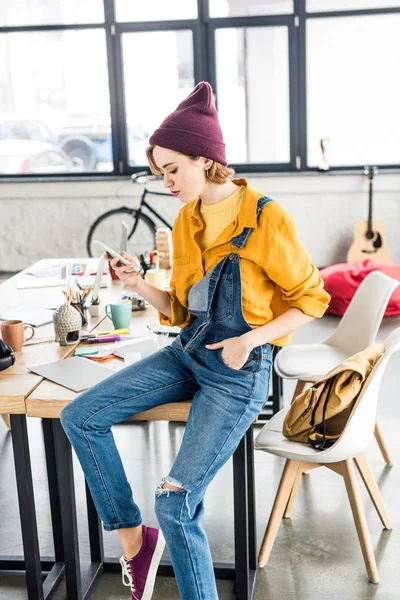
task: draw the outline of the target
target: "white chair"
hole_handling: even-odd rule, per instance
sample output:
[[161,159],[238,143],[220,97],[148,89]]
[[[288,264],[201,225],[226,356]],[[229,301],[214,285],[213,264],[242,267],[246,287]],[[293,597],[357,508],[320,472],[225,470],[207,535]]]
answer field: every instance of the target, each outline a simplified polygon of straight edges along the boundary
[[[386,308],[392,293],[400,283],[379,271],[374,271],[365,278],[357,290],[351,302],[333,334],[323,342],[311,344],[295,344],[282,348],[275,357],[274,368],[279,376],[286,379],[296,379],[297,383],[293,398],[299,394],[307,387],[307,383],[314,383],[320,379],[333,368],[347,358],[362,350],[374,342]],[[392,461],[378,424],[376,422],[375,431],[375,436],[385,461],[390,465]]]
[[373,503],[385,529],[391,529],[391,522],[385,507],[378,487],[363,452],[373,437],[378,396],[381,380],[389,359],[400,347],[400,328],[396,328],[385,341],[385,352],[373,369],[359,397],[340,439],[332,447],[320,452],[309,445],[287,440],[282,434],[282,425],[288,409],[283,409],[273,417],[262,429],[254,441],[255,449],[286,458],[285,465],[264,537],[258,559],[259,567],[266,566],[282,517],[290,517],[300,475],[303,471],[324,466],[343,476],[353,515],[369,579],[376,584],[379,578],[370,537],[355,476],[353,458],[359,471]]

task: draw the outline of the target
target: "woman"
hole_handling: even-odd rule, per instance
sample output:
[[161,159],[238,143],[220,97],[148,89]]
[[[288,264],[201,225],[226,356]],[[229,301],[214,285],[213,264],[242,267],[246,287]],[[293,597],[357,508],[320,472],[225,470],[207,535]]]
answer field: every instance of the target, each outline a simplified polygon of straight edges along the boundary
[[[214,600],[218,598],[209,546],[202,524],[204,494],[209,484],[223,465],[232,455],[244,434],[261,410],[268,396],[273,346],[288,344],[291,332],[325,313],[329,299],[316,268],[310,264],[309,256],[297,238],[292,219],[279,204],[255,190],[244,179],[230,180],[233,170],[227,167],[224,143],[209,84],[202,81],[152,135],[147,155],[152,171],[164,176],[164,185],[185,204],[175,222],[173,233],[174,257],[170,291],[159,290],[142,279],[134,258],[124,254],[131,262],[128,266],[118,266],[118,260],[106,255],[121,280],[144,297],[158,310],[161,324],[182,326],[181,332],[171,345],[117,373],[81,395],[62,411],[61,421],[81,463],[97,509],[106,530],[118,529],[124,551],[121,561],[124,582],[131,587],[133,600],[148,600],[152,595],[156,573],[166,538],[181,597],[185,600]],[[155,509],[162,531],[142,525],[140,511],[134,501],[111,431],[111,425],[158,405],[192,398],[192,404],[181,447],[170,472],[156,490]]]

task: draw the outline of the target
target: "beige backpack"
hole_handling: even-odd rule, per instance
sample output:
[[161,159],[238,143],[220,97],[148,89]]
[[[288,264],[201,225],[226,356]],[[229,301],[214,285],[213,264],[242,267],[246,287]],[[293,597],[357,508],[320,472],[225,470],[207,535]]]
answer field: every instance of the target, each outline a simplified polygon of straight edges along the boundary
[[345,426],[357,399],[369,375],[385,349],[383,344],[376,343],[347,359],[329,372],[325,377],[313,385],[294,399],[285,418],[282,432],[285,437],[295,442],[309,443],[319,450],[323,450],[332,445],[338,440]]

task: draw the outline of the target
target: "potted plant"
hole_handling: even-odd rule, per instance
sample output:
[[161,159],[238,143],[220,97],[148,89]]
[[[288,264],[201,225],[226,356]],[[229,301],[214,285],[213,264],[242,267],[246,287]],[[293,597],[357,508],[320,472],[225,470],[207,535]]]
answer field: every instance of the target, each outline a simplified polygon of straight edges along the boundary
[[88,308],[89,312],[92,317],[99,316],[100,314],[100,299],[98,295],[97,297],[93,298],[92,296],[90,305]]

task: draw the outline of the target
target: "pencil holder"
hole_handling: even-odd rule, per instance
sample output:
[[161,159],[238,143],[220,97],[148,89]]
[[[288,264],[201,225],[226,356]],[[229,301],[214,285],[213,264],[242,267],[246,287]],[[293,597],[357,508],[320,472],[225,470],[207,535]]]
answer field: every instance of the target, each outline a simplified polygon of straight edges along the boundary
[[75,344],[79,339],[80,330],[82,325],[82,319],[79,313],[68,302],[64,302],[53,314],[53,319],[55,334],[55,340],[63,346]]
[[71,303],[71,306],[80,314],[82,321],[82,326],[86,326],[88,322],[87,317],[87,308],[85,304],[81,303]]

